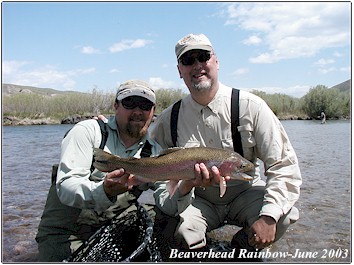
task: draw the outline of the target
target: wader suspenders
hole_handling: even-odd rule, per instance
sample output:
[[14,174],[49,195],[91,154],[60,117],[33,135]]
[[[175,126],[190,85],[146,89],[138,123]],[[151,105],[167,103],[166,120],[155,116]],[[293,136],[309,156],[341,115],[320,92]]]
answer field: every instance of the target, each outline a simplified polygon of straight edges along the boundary
[[[243,156],[242,144],[241,140],[241,136],[237,128],[239,125],[239,94],[240,90],[236,89],[232,89],[231,102],[231,127],[234,150],[234,151],[238,153],[242,156]],[[174,147],[176,147],[177,143],[177,132],[178,116],[181,103],[181,99],[173,105],[171,113],[170,125],[172,142]]]
[[[101,142],[99,148],[103,150],[108,138],[108,131],[106,127],[106,124],[101,120],[97,120],[98,124],[99,124],[102,137]],[[52,170],[51,183],[54,184],[56,183],[57,173],[59,164],[53,164],[52,166]],[[94,162],[92,159],[91,169],[90,167],[91,172],[94,170],[93,163]],[[65,134],[63,138],[65,138],[71,129],[69,129]]]
[[[99,148],[103,150],[108,138],[108,131],[106,127],[106,123],[105,123],[101,120],[97,120],[98,124],[99,124],[102,137],[101,142]],[[94,169],[95,169],[93,165],[94,161],[94,158],[92,158],[92,162],[90,170],[91,170],[92,173]]]
[[[98,124],[99,124],[102,137],[101,142],[99,148],[103,150],[108,138],[108,131],[105,123],[101,120],[97,120]],[[150,157],[152,153],[152,145],[148,142],[147,140],[141,152],[141,157]],[[57,172],[58,168],[58,164],[56,164],[51,167],[53,167],[52,172],[52,184],[56,183]],[[134,187],[132,191],[131,192],[138,198],[142,192],[142,191]],[[94,159],[93,159],[90,169],[92,173],[94,169],[93,165]],[[64,139],[68,133],[70,130],[64,135]]]
[[[146,141],[143,148],[141,152],[141,158],[146,157],[150,157],[152,153],[152,145],[148,142],[150,141]],[[134,186],[130,192],[132,194],[136,197],[136,201],[137,200],[143,191],[141,190],[136,186]]]
[[243,151],[242,147],[241,136],[237,128],[240,124],[239,123],[239,96],[240,90],[236,89],[232,89],[231,104],[231,125],[232,135],[234,150],[236,152],[243,156]]
[[171,131],[171,136],[173,144],[173,147],[176,147],[177,141],[177,132],[178,116],[181,103],[181,100],[179,100],[173,105],[171,113],[170,127]]

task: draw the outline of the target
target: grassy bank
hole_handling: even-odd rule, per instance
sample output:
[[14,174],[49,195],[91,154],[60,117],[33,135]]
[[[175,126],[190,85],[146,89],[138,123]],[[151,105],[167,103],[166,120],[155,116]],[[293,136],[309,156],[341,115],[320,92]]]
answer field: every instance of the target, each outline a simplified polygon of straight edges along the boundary
[[[75,115],[84,116],[96,115],[100,114],[109,115],[113,114],[114,93],[104,93],[95,89],[90,93],[78,93],[46,95],[34,93],[19,93],[7,96],[3,96],[3,125],[51,124],[57,124],[67,117]],[[349,91],[340,91],[337,89],[329,89],[324,86],[316,86],[309,91],[305,96],[299,99],[283,94],[269,94],[259,91],[251,91],[255,94],[264,99],[279,119],[317,119],[322,109],[326,112],[327,118],[331,119],[350,118],[350,95]],[[179,89],[158,89],[156,92],[157,101],[156,110],[156,115],[173,103],[186,95]]]

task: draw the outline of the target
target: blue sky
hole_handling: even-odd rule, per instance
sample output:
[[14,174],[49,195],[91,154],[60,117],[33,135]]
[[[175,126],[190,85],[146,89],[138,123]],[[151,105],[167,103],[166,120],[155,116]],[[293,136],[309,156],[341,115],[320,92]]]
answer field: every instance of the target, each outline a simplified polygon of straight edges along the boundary
[[174,49],[176,42],[189,33],[203,33],[208,36],[214,47],[220,63],[219,78],[222,83],[230,86],[247,90],[257,89],[269,93],[282,93],[297,97],[305,95],[310,88],[320,84],[330,87],[345,81],[351,78],[351,2],[136,2],[2,2],[2,83],[7,83],[65,90],[89,92],[96,88],[104,92],[113,92],[121,82],[131,79],[141,79],[147,81],[156,88],[180,88],[188,92],[178,74]]

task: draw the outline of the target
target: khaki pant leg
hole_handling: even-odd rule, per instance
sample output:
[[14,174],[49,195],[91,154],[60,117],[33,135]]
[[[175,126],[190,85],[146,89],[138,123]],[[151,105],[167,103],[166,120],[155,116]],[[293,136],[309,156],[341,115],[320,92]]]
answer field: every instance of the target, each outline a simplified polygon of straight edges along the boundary
[[[157,235],[158,242],[163,242],[160,249],[166,249],[168,244],[169,249],[173,248],[184,249],[195,249],[203,247],[206,245],[206,232],[210,231],[220,226],[220,218],[216,207],[207,201],[198,197],[194,201],[192,205],[188,206],[185,211],[181,213],[179,217],[172,217],[165,214],[155,206],[156,216],[154,229]],[[161,251],[164,252],[168,252],[167,248],[167,251]]]
[[[247,232],[254,222],[258,220],[260,211],[263,205],[263,201],[265,188],[264,186],[258,184],[263,183],[263,181],[245,191],[240,194],[230,205],[230,211],[228,217],[230,224],[234,224],[241,227],[245,228]],[[283,235],[289,226],[291,224],[297,221],[299,217],[299,213],[297,207],[292,207],[289,212],[285,214],[281,217],[277,223],[276,237],[275,241],[279,240]]]
[[180,214],[181,219],[175,235],[177,241],[183,248],[188,249],[197,249],[206,246],[206,232],[210,231],[220,226],[220,223],[223,221],[219,214],[217,207],[209,202],[199,197],[197,197],[191,205],[187,207],[185,211]]
[[299,212],[297,208],[293,206],[288,213],[287,213],[280,218],[277,224],[277,229],[275,241],[279,240],[285,233],[289,226],[294,223],[299,219]]

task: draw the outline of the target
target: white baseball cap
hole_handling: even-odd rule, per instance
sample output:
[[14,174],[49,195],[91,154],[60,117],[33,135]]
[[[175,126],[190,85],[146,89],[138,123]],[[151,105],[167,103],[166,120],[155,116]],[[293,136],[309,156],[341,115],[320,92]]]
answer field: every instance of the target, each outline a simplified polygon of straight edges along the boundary
[[211,43],[207,37],[203,34],[196,34],[198,35],[192,34],[188,34],[188,35],[184,37],[178,41],[175,47],[175,52],[178,60],[185,52],[192,50],[198,50],[196,49],[202,50],[213,51],[213,48]]

